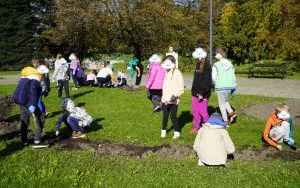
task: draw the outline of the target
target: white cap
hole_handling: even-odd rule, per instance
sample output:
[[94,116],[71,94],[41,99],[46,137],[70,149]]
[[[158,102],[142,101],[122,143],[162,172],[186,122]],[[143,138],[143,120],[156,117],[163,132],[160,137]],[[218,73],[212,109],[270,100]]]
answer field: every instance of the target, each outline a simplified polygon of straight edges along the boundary
[[207,52],[202,48],[196,48],[194,52],[192,54],[193,58],[198,59],[203,59],[207,57]]

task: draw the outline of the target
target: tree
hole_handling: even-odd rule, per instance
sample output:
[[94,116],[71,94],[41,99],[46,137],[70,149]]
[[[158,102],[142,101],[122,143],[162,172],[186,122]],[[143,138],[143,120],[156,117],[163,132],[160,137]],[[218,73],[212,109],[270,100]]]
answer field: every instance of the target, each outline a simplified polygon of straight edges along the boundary
[[39,22],[38,18],[34,17],[31,6],[29,1],[25,0],[17,0],[13,1],[7,0],[2,0],[0,3],[0,66],[8,69],[12,67],[17,65],[28,64],[33,57],[41,57],[47,54],[47,48],[44,48],[45,42],[42,37],[40,37],[35,29],[35,24]]

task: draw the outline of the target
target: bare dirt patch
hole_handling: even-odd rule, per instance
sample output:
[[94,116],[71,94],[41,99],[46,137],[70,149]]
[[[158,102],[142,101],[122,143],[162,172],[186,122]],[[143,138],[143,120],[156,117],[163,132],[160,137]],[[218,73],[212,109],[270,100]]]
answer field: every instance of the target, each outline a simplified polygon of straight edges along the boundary
[[[186,157],[195,156],[195,152],[193,150],[191,146],[177,145],[175,146],[167,145],[152,147],[140,145],[129,144],[115,143],[108,141],[91,141],[84,139],[67,139],[57,143],[57,149],[62,150],[82,150],[82,149],[95,151],[97,154],[102,155],[128,156],[136,156],[144,158],[150,155],[156,155],[162,158],[179,158]],[[236,151],[234,155],[235,160],[246,161],[261,161],[279,159],[290,161],[300,160],[300,151],[278,151],[272,148],[269,148],[264,150],[258,149],[251,150],[249,149],[244,149]]]
[[[246,115],[250,116],[266,121],[272,112],[273,113],[276,106],[278,104],[282,103],[282,102],[273,102],[275,103],[263,104],[255,105],[251,105],[243,109],[241,112],[242,113]],[[293,118],[294,123],[298,125],[300,125],[300,100],[298,99],[291,99],[284,102],[286,104],[290,107],[290,112]]]

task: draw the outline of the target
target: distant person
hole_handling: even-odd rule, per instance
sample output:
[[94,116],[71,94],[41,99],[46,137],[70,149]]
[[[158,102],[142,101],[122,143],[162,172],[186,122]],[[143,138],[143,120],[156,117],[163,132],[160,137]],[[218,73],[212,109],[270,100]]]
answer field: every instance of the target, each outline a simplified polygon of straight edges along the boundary
[[267,121],[263,134],[263,139],[264,143],[270,146],[272,146],[278,149],[278,150],[282,150],[282,145],[279,143],[284,143],[288,145],[291,149],[296,150],[296,146],[294,144],[294,140],[292,137],[291,133],[292,129],[291,124],[291,119],[289,111],[289,107],[285,104],[280,104],[276,106],[275,113],[271,114]]
[[198,159],[198,166],[209,165],[216,166],[222,165],[226,165],[228,154],[232,158],[235,151],[234,145],[226,129],[227,126],[219,113],[213,113],[209,119],[198,132],[194,142],[193,149],[197,153]]
[[69,71],[69,66],[66,60],[62,57],[59,60],[58,64],[55,69],[53,75],[53,79],[57,81],[58,83],[58,96],[61,100],[62,96],[62,91],[64,88],[66,98],[70,98],[69,91],[69,83],[70,75],[68,69]]
[[161,106],[161,102],[163,83],[165,78],[166,72],[166,70],[161,67],[161,65],[162,57],[156,54],[153,54],[149,59],[149,64],[150,64],[148,72],[148,78],[146,82],[146,89],[147,87],[149,93],[148,98],[152,101],[153,105],[153,112],[156,112],[160,110]]
[[131,61],[128,62],[127,70],[128,69],[129,69],[129,73],[131,81],[132,81],[134,76],[134,72],[137,71],[136,76],[135,84],[133,86],[134,88],[138,88],[141,82],[144,70],[144,68],[142,64],[138,59],[134,57]]
[[77,57],[73,52],[69,57],[70,62],[71,61],[70,65],[70,69],[71,75],[74,85],[72,89],[73,90],[77,90],[79,87],[78,80],[76,76],[78,69],[80,65],[79,59]]
[[69,125],[72,130],[72,138],[81,138],[85,137],[84,131],[84,127],[88,126],[92,123],[92,118],[83,108],[75,107],[75,105],[73,101],[67,98],[63,100],[62,108],[65,110],[56,123],[55,128],[55,135],[59,137],[61,125],[62,122],[65,122],[65,124]]
[[166,53],[166,56],[170,55],[174,57],[176,62],[176,67],[178,70],[178,60],[179,56],[178,58],[178,53],[175,52],[172,46],[169,46],[168,53]]
[[236,116],[236,114],[233,110],[229,103],[229,95],[235,93],[236,91],[237,84],[236,83],[235,71],[233,66],[231,62],[227,59],[226,58],[226,53],[224,49],[220,48],[216,49],[216,53],[215,57],[218,61],[213,65],[212,70],[212,79],[215,86],[215,90],[217,94],[219,106],[223,119],[227,125],[231,123],[235,120]]
[[180,128],[178,122],[177,115],[177,111],[181,95],[184,93],[184,82],[182,74],[176,67],[175,64],[176,62],[174,57],[170,55],[168,56],[167,56],[163,59],[162,68],[166,69],[167,71],[163,84],[163,90],[161,102],[162,102],[163,119],[162,124],[161,137],[165,137],[166,135],[166,130],[168,122],[169,116],[170,116],[173,126],[174,130],[174,134],[173,139],[176,139],[180,137]]
[[113,72],[111,68],[110,63],[109,61],[105,62],[104,65],[105,67],[100,70],[97,75],[97,79],[98,85],[100,87],[106,86],[104,87],[111,87],[112,83],[112,80],[116,80],[115,79]]
[[203,48],[196,48],[192,55],[195,60],[196,58],[196,69],[195,67],[193,82],[191,90],[192,98],[192,104],[193,124],[194,126],[190,133],[197,133],[201,127],[201,123],[206,123],[209,118],[208,109],[208,105],[209,99],[211,94],[212,80],[211,76],[212,72],[210,64],[206,61],[207,53]]
[[95,70],[91,70],[89,74],[87,74],[87,81],[86,81],[88,86],[93,87],[91,86],[96,86],[98,82],[97,81],[97,71]]
[[22,76],[17,86],[13,95],[13,101],[17,104],[19,104],[21,117],[20,116],[21,122],[21,138],[22,142],[26,147],[29,143],[28,138],[28,129],[31,115],[35,123],[36,129],[34,135],[34,142],[32,146],[34,148],[42,148],[47,147],[50,145],[45,143],[41,140],[43,128],[45,122],[44,115],[41,110],[38,106],[39,98],[40,100],[42,90],[41,86],[41,82],[42,75],[48,73],[48,68],[44,64],[43,60],[34,60],[33,64],[37,68],[29,67],[25,67],[21,72]]
[[123,87],[127,86],[127,81],[126,76],[123,72],[119,71],[118,70],[117,78],[117,82],[115,86],[115,87],[119,88],[123,88]]

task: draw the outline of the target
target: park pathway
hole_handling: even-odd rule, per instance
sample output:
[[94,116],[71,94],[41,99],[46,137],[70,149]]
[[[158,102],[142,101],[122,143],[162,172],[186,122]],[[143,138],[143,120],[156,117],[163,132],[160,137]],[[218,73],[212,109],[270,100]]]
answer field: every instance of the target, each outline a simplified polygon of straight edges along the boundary
[[[284,79],[286,80],[277,79],[249,78],[251,79],[247,78],[238,77],[237,79],[238,85],[238,92],[239,94],[250,95],[267,96],[272,97],[278,97],[289,98],[300,99],[300,80],[292,80]],[[11,84],[15,84],[18,82],[19,76],[17,75],[0,75],[0,85]],[[191,88],[192,82],[193,77],[191,76],[185,75],[184,78],[186,89],[188,90]],[[142,83],[145,83],[145,77],[144,75]]]

